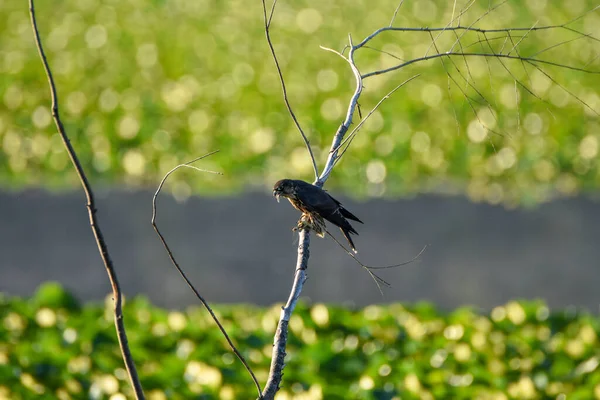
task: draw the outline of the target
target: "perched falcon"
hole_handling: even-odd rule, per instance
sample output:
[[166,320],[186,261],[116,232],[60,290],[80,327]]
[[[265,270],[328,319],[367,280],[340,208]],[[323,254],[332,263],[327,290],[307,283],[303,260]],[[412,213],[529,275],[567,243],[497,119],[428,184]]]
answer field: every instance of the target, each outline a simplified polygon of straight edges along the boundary
[[279,202],[279,197],[286,197],[295,208],[303,213],[298,225],[299,228],[307,227],[315,231],[318,236],[324,236],[325,228],[324,219],[339,227],[354,252],[357,252],[349,233],[358,235],[357,231],[350,224],[347,219],[353,220],[362,223],[362,221],[343,207],[340,202],[335,199],[322,189],[316,186],[301,180],[284,179],[279,181],[274,185],[273,194]]

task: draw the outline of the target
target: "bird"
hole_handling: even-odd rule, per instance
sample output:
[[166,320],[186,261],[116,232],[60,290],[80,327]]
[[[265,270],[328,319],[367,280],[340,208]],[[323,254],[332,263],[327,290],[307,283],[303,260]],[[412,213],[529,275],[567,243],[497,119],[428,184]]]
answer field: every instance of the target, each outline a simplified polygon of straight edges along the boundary
[[357,253],[356,248],[350,234],[358,235],[358,232],[353,228],[348,219],[361,223],[363,223],[359,218],[343,207],[341,203],[319,187],[301,180],[287,179],[283,179],[276,182],[273,189],[273,196],[279,201],[280,197],[284,197],[288,199],[292,206],[303,213],[298,225],[295,229],[308,228],[313,230],[318,236],[323,237],[325,233],[325,226],[324,219],[338,227],[348,242],[352,250]]

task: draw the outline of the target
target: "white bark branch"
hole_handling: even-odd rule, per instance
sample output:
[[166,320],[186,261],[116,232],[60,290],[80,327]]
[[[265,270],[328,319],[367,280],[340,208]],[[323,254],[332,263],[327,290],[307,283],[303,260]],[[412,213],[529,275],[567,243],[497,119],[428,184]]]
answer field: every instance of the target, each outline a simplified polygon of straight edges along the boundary
[[307,278],[306,270],[308,266],[310,237],[310,233],[304,229],[299,232],[299,240],[297,261],[294,281],[287,303],[282,308],[277,328],[275,333],[270,370],[268,380],[262,394],[263,398],[267,400],[273,399],[279,388],[283,375],[285,364],[286,349],[288,333],[288,327],[290,319],[302,291],[303,285]]

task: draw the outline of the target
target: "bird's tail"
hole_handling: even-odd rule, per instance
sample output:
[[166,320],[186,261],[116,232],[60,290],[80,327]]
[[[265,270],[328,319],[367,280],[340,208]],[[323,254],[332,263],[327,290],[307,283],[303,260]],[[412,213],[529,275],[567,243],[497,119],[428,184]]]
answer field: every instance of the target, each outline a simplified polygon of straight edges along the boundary
[[343,207],[341,205],[339,208],[340,213],[345,217],[345,218],[353,220],[358,222],[363,223],[361,220],[349,211]]
[[354,252],[355,253],[357,253],[357,251],[354,244],[352,239],[350,235],[350,231],[346,229],[340,228],[341,231],[348,242],[351,248]]

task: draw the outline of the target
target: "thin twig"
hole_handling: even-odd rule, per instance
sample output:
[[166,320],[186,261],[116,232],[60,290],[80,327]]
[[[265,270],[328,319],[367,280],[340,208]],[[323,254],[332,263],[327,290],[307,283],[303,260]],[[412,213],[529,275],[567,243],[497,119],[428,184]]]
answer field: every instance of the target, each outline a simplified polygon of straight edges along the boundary
[[368,272],[370,276],[375,282],[383,298],[384,294],[381,285],[382,284],[388,288],[392,285],[386,281],[382,278],[373,272],[373,270],[391,269],[400,267],[405,266],[414,262],[424,253],[428,246],[429,245],[425,245],[418,254],[411,259],[403,262],[391,265],[383,266],[372,266],[365,264],[359,260],[357,256],[346,247],[333,235],[327,230],[324,231],[349,255],[350,255],[357,264]]
[[[287,303],[282,309],[274,338],[273,350],[269,374],[266,385],[262,393],[262,398],[268,400],[272,400],[279,389],[283,376],[285,361],[289,321],[301,293],[303,285],[307,278],[306,273],[308,266],[310,239],[310,232],[306,229],[301,229],[299,233],[299,242],[298,246],[296,270],[292,287]],[[266,0],[262,0],[265,35],[268,43],[271,54],[276,66],[283,92],[284,101],[290,115],[301,134],[312,161],[316,181],[320,180],[316,161],[309,142],[300,125],[292,109],[287,97],[287,92],[284,80],[270,35],[270,26],[274,13],[277,0],[274,0],[269,16],[267,13]]]
[[390,52],[380,49],[370,46],[365,45],[363,48],[367,49],[384,54],[389,56],[401,62],[403,62],[406,60]]
[[336,150],[336,151],[346,144],[347,145],[338,156],[334,162],[334,167],[339,162],[348,148],[350,143],[352,142],[357,133],[363,125],[369,118],[379,107],[380,105],[399,89],[414,79],[420,76],[420,73],[409,78],[397,86],[389,92],[383,97],[380,100],[367,115],[367,116],[360,121],[357,125],[340,144]]
[[358,47],[353,44],[352,38],[349,34],[349,52],[347,60],[355,78],[356,86],[355,90],[350,100],[345,119],[336,132],[333,138],[328,158],[322,173],[315,183],[315,186],[322,187],[330,175],[338,157],[338,152],[341,144],[352,122],[354,113],[358,104],[358,100],[363,91],[363,79],[354,59],[354,55]]
[[[540,31],[556,29],[563,29],[572,31],[573,29],[567,26],[571,24],[588,14],[600,8],[600,5],[599,5],[579,16],[562,24],[554,25],[549,25],[531,28],[532,27],[514,28],[508,28],[486,29],[478,28],[471,26],[448,26],[436,28],[422,27],[395,27],[389,26],[380,28],[365,38],[362,42],[359,43],[354,47],[359,48],[363,46],[381,33],[394,31],[401,32],[433,32],[456,31],[466,31],[482,33],[506,33],[524,31]],[[499,6],[496,6],[492,9],[487,11],[482,15],[486,15]],[[576,31],[574,32],[584,36],[583,33]]]
[[600,116],[600,113],[597,111],[589,104],[571,91],[570,91],[561,84],[558,82],[549,74],[540,67],[539,66],[534,64],[533,67],[535,68],[541,73],[572,97],[574,98],[586,107],[586,108],[597,116]]
[[323,50],[330,52],[331,52],[337,55],[347,62],[348,62],[348,60],[343,54],[343,52],[339,52],[331,48],[320,45],[319,47]]
[[259,397],[261,396],[261,388],[259,383],[251,368],[243,356],[238,350],[230,338],[225,329],[208,303],[191,282],[176,260],[164,237],[160,231],[156,223],[157,211],[157,199],[166,181],[171,174],[181,168],[190,168],[202,172],[206,172],[216,174],[221,174],[218,172],[201,169],[192,165],[194,163],[218,152],[214,151],[183,164],[178,165],[169,171],[162,179],[153,197],[152,204],[152,214],[151,223],[160,240],[168,255],[170,260],[186,283],[209,313],[211,317],[225,338],[228,344],[234,353],[249,373],[257,389]]
[[354,259],[354,261],[367,271],[367,272],[373,280],[377,287],[383,299],[384,293],[381,284],[387,287],[391,287],[391,284],[376,274],[371,271],[369,267],[364,264],[349,250],[334,236],[327,230],[324,230],[344,251]]
[[400,9],[404,2],[404,0],[400,0],[400,1],[397,7],[396,7],[389,25],[387,26],[392,27],[394,23]]
[[318,168],[316,162],[316,160],[309,141],[301,126],[298,121],[296,116],[292,108],[288,98],[286,86],[276,53],[270,37],[270,27],[277,0],[274,0],[271,9],[270,14],[267,16],[266,0],[262,0],[265,33],[268,45],[277,70],[282,89],[284,102],[291,117],[296,127],[300,133],[310,156],[312,164],[314,170],[315,178],[319,176]]
[[[457,17],[453,17],[446,25],[444,28],[450,28],[455,21],[457,22],[457,27],[459,24],[460,18],[475,4],[475,0],[471,0],[470,3],[466,4],[464,8],[462,9]],[[483,14],[475,21],[467,27],[461,35],[461,37],[471,29],[476,23],[490,12],[490,9]],[[431,44],[435,44],[436,40],[449,29],[442,29],[437,35]],[[428,55],[433,45],[430,45],[424,55]],[[429,32],[430,36],[432,35],[432,32]],[[458,31],[454,30],[455,34]],[[453,44],[452,48],[455,46]]]
[[[532,25],[531,29],[526,32],[517,42],[513,44],[513,46],[506,54],[510,55],[511,52],[516,50],[517,51],[517,55],[519,55],[517,49],[521,42],[525,40],[535,27],[535,23],[534,25]],[[512,34],[511,36],[509,32],[509,35],[511,38],[512,41]],[[536,55],[538,54],[540,53],[536,53]]]
[[485,57],[499,59],[509,59],[523,61],[533,64],[542,64],[585,73],[594,74],[600,74],[600,71],[595,71],[568,65],[530,57],[517,56],[513,56],[505,54],[493,53],[482,53],[460,52],[447,52],[416,58],[386,69],[378,70],[361,75],[363,80],[370,77],[387,73],[392,71],[397,70],[412,64],[442,57],[450,57],[454,56],[467,57]]
[[[469,78],[465,77],[461,71],[458,65],[454,62],[453,58],[449,58],[449,61],[456,70],[459,76],[465,81],[466,87],[474,90],[477,95],[483,100],[483,104],[487,107],[494,119],[497,121],[494,110],[491,108],[490,103],[486,98],[471,81],[475,82],[470,70],[466,58],[463,58],[466,66],[467,72]],[[483,122],[480,117],[472,102],[473,100],[459,84],[447,68],[443,57],[440,61],[448,77],[456,86],[466,100],[477,121],[487,130],[495,134],[501,134],[492,129]],[[441,54],[432,35],[431,34],[432,44],[438,54]],[[462,52],[462,44],[460,38],[456,40]],[[490,141],[491,145],[495,152],[495,146],[491,139],[487,139]]]
[[29,12],[36,45],[48,80],[52,101],[51,112],[60,136],[79,179],[86,197],[86,205],[90,223],[98,248],[112,287],[114,307],[114,321],[121,352],[136,399],[144,399],[143,389],[138,376],[134,361],[129,348],[122,310],[122,294],[115,270],[96,216],[95,200],[91,186],[75,151],[64,128],[60,117],[58,96],[52,73],[43,48],[37,25],[35,13],[34,0],[29,0]]

